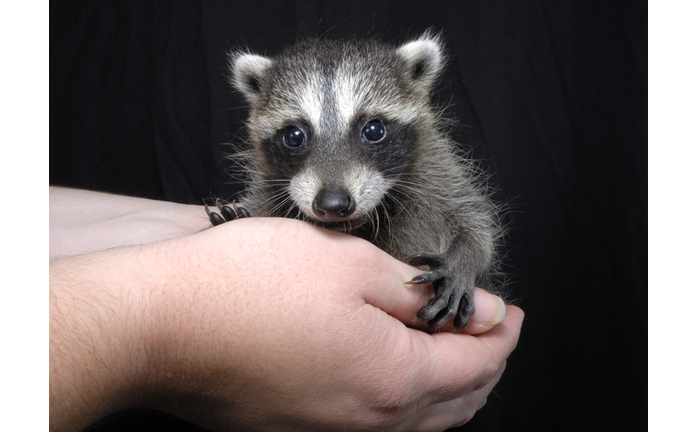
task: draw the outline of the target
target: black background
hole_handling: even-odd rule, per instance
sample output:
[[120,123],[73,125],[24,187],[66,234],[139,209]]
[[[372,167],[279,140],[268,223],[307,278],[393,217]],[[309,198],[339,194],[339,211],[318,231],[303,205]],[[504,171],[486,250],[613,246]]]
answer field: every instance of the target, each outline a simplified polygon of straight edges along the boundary
[[[490,171],[498,200],[509,205],[505,269],[511,276],[512,296],[527,314],[518,348],[509,359],[507,371],[488,403],[462,431],[629,431],[647,429],[647,1],[470,1],[252,1],[236,2],[214,1],[50,2],[50,183],[186,203],[200,203],[212,197],[229,198],[242,187],[230,181],[225,144],[239,139],[246,112],[242,98],[231,90],[226,79],[226,51],[239,45],[270,56],[300,37],[375,37],[397,45],[431,27],[443,31],[451,60],[433,98],[459,121],[452,136]],[[136,411],[99,426],[98,430],[186,430],[192,425],[151,412]]]

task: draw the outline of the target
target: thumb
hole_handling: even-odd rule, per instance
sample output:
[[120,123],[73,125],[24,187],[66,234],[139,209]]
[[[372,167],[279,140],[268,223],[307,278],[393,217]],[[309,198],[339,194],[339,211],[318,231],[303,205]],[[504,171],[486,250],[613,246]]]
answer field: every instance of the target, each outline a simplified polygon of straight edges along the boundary
[[[385,312],[408,326],[427,330],[427,324],[417,319],[417,312],[428,303],[434,294],[433,284],[421,285],[405,283],[423,271],[397,260],[385,253],[378,253],[373,262],[373,277],[369,277],[369,282],[363,286],[362,297],[365,302]],[[478,334],[488,331],[503,320],[506,311],[505,304],[501,298],[479,288],[474,288],[474,296],[475,312],[469,324],[462,332],[469,334]],[[454,328],[451,321],[441,328],[442,331],[452,331]]]
[[432,284],[415,285],[406,283],[423,272],[417,268],[404,263],[394,258],[385,252],[377,249],[375,255],[371,260],[372,267],[360,294],[364,302],[385,312],[392,317],[411,327],[418,327],[427,328],[426,324],[417,319],[416,313],[434,296],[434,290]]
[[480,334],[492,329],[504,319],[506,312],[506,306],[503,300],[499,297],[484,290],[476,287],[473,294],[475,307],[475,312],[466,328],[463,329],[463,333],[475,335]]

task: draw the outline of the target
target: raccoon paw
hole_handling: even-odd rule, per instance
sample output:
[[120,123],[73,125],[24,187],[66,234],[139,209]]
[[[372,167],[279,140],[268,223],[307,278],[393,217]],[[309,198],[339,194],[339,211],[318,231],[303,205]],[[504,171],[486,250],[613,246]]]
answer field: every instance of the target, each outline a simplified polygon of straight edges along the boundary
[[229,206],[221,202],[220,199],[216,199],[216,205],[222,215],[210,210],[206,204],[205,210],[213,226],[216,226],[226,222],[242,218],[250,217],[249,212],[245,208],[238,206],[235,201]]
[[418,253],[407,259],[406,263],[415,266],[428,266],[431,270],[417,276],[407,283],[414,284],[423,284],[432,283],[435,289],[435,296],[418,312],[417,316],[420,320],[427,321],[431,330],[435,330],[445,324],[450,318],[454,317],[454,327],[458,331],[466,327],[474,313],[473,292],[474,284],[473,279],[458,277],[456,272],[449,268],[445,256],[427,253]]

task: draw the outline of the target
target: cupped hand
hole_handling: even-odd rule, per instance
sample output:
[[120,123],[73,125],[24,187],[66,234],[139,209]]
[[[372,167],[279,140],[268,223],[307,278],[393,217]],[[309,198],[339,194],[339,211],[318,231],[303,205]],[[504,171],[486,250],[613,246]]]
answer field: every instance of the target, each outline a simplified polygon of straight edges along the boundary
[[288,219],[247,219],[225,224],[189,237],[143,246],[140,257],[148,255],[153,247],[169,250],[158,266],[165,272],[151,288],[147,330],[149,404],[217,430],[441,430],[466,422],[480,409],[505,368],[505,361],[517,343],[523,315],[521,309],[505,306],[495,297],[478,289],[474,297],[478,311],[464,335],[445,332],[430,334],[417,329],[416,313],[433,293],[426,287],[404,284],[420,271],[402,263],[365,241]]

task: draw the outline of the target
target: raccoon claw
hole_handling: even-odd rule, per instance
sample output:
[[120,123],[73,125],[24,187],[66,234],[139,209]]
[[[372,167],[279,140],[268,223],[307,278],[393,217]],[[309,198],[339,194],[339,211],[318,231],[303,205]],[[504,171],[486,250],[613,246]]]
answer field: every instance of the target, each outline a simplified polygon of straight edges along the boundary
[[207,214],[209,218],[209,219],[213,226],[216,226],[226,222],[226,220],[221,216],[217,213],[210,211],[210,210],[206,204],[205,209]]
[[213,226],[216,226],[226,222],[242,218],[250,217],[249,212],[244,208],[239,206],[234,202],[229,206],[221,203],[220,199],[216,199],[216,205],[222,215],[210,210],[208,206],[205,206],[205,210]]
[[406,259],[405,263],[416,267],[425,266],[430,267],[430,271],[421,274],[413,278],[408,284],[423,284],[434,283],[446,277],[446,271],[443,267],[445,266],[445,259],[440,255],[425,253],[418,253]]
[[435,289],[435,296],[417,314],[418,320],[427,321],[430,329],[435,330],[443,325],[454,316],[454,327],[458,331],[464,328],[469,322],[474,312],[473,293],[473,281],[452,276],[454,272],[448,268],[446,259],[441,255],[425,253],[419,253],[407,259],[406,263],[416,266],[429,266],[431,270],[414,277],[408,284],[423,284],[432,283]]
[[411,280],[405,283],[410,284],[426,284],[432,282],[426,274],[425,273],[415,277]]

